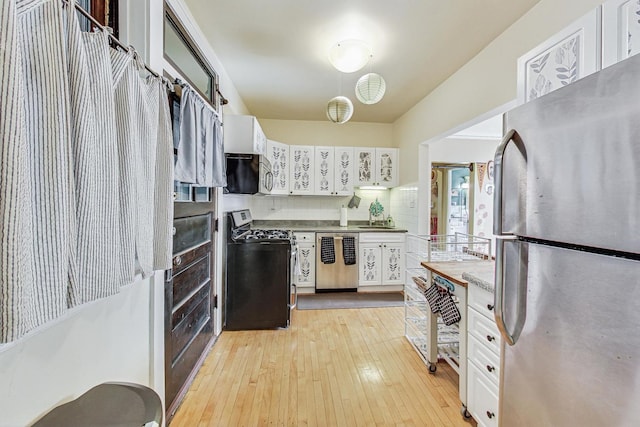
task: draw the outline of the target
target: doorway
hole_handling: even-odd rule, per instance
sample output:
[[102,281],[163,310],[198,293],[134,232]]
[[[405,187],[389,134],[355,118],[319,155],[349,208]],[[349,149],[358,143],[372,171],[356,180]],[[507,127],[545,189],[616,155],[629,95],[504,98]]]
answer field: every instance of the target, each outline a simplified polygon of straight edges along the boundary
[[473,163],[439,163],[432,163],[431,190],[430,235],[451,235],[457,233],[471,234],[473,215],[473,173]]

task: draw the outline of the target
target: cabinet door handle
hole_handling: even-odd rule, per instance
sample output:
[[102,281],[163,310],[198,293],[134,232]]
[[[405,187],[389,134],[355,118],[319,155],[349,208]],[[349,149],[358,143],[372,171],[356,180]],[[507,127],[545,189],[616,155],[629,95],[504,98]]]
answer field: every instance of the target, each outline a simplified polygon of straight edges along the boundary
[[486,369],[490,372],[492,372],[496,369],[494,367],[490,365],[486,365]]
[[489,419],[491,419],[496,416],[495,415],[494,413],[490,411],[486,411],[486,414]]
[[490,304],[487,304],[487,308],[489,311],[493,311],[494,309],[494,305]]
[[491,342],[495,340],[495,337],[491,336],[492,335],[487,335],[486,338],[489,342]]

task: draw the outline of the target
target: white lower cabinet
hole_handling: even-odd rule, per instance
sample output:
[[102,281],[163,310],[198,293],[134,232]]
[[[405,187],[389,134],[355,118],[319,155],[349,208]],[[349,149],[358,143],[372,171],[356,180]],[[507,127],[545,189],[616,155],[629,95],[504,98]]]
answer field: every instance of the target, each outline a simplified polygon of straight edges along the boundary
[[467,393],[468,393],[467,408],[477,422],[478,426],[498,426],[498,386],[483,373],[481,369],[477,367],[475,363],[469,362],[467,373],[468,384]]
[[300,268],[300,274],[296,275],[294,283],[298,286],[298,292],[302,294],[315,292],[316,274],[316,258],[315,233],[295,233],[298,249],[298,260]]
[[405,254],[405,233],[384,233],[360,233],[359,240],[358,260],[359,266],[359,291],[383,291],[402,290],[404,286]]
[[477,422],[479,426],[498,426],[498,417],[501,338],[493,317],[493,294],[470,283],[467,290],[468,294],[467,316],[468,314],[467,334],[467,409]]

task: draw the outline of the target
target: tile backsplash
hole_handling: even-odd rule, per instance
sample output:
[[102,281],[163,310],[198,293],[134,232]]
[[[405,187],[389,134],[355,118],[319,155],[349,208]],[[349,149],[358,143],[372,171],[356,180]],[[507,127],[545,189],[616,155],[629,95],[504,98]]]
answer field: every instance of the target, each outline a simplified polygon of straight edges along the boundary
[[399,187],[396,187],[390,190],[390,208],[396,227],[406,229],[411,233],[418,233],[418,184],[415,183]]
[[[323,196],[290,196],[234,195],[228,194],[223,197],[224,211],[249,208],[254,219],[261,220],[339,220],[341,206],[347,207],[352,196],[337,197]],[[365,221],[369,219],[368,206],[377,199],[383,205],[385,217],[391,214],[397,227],[407,229],[411,232],[416,232],[418,228],[417,185],[410,185],[387,190],[364,190],[356,189],[355,193],[361,200],[358,208],[347,208],[348,221]]]

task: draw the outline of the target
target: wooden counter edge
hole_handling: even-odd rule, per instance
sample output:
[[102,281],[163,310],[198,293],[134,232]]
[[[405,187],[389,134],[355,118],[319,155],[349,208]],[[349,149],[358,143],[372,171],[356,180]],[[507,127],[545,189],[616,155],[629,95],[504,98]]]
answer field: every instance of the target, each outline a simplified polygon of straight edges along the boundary
[[420,264],[425,268],[440,276],[445,278],[458,285],[466,288],[468,284],[468,281],[462,278],[462,272],[473,273],[474,267],[478,263],[487,263],[494,264],[489,261],[473,261],[469,262],[461,261],[454,261],[432,262],[424,261]]

